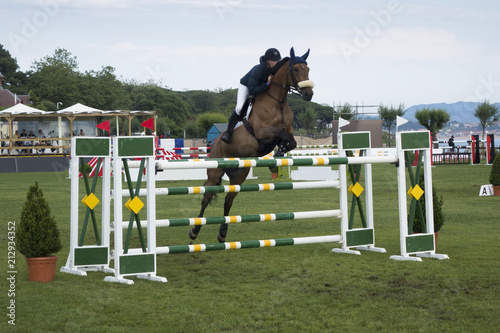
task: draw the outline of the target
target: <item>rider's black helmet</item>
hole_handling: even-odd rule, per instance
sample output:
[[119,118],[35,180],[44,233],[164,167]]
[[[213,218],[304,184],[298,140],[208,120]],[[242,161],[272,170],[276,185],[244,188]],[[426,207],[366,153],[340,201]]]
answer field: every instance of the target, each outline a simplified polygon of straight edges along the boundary
[[281,60],[281,56],[279,51],[275,48],[270,48],[265,52],[264,59],[267,60],[277,61]]

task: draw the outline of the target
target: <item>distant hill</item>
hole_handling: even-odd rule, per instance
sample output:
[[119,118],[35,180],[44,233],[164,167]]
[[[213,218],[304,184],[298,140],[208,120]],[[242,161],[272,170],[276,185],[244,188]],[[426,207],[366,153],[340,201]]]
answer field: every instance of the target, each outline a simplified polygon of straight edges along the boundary
[[[442,109],[446,111],[450,114],[450,121],[456,121],[460,123],[466,123],[477,122],[479,121],[474,115],[475,110],[480,103],[476,102],[458,102],[450,104],[444,103],[425,104],[415,105],[407,108],[405,113],[404,118],[410,121],[415,121],[415,112],[425,108],[436,109]],[[500,103],[495,103],[494,105],[500,108]]]

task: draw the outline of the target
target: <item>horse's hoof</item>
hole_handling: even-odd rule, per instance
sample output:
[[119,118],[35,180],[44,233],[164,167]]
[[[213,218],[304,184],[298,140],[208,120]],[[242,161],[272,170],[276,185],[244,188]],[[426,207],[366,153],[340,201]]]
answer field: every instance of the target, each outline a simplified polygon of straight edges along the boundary
[[197,238],[198,234],[195,232],[194,231],[195,229],[194,228],[189,231],[189,235],[190,239],[195,240]]
[[225,241],[225,237],[222,237],[219,233],[217,236],[217,241],[218,239],[219,243],[224,243]]

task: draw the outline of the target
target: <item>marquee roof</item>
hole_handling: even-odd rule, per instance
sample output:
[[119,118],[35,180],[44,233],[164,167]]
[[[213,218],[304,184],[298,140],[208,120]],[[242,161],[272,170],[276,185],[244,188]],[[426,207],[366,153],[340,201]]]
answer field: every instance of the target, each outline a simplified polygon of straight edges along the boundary
[[139,111],[117,110],[108,110],[106,111],[94,108],[78,103],[64,109],[57,111],[44,111],[19,103],[0,112],[0,117],[10,117],[14,116],[35,117],[46,116],[50,117],[65,116],[121,116],[141,116],[147,115],[152,116],[156,114],[156,111]]

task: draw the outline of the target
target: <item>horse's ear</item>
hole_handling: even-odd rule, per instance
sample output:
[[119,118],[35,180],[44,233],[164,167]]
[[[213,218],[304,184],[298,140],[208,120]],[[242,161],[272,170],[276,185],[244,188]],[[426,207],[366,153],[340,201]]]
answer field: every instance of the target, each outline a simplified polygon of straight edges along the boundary
[[310,50],[309,48],[308,51],[301,57],[305,60],[306,60],[309,54]]
[[290,53],[290,58],[292,59],[292,63],[295,58],[294,48],[292,47],[291,46]]

